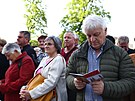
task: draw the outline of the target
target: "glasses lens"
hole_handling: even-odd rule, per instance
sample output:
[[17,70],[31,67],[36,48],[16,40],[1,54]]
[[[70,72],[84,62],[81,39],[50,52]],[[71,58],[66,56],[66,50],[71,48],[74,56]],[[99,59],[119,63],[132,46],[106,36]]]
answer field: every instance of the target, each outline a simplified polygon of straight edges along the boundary
[[45,43],[45,45],[46,45],[50,46],[54,44],[50,43]]

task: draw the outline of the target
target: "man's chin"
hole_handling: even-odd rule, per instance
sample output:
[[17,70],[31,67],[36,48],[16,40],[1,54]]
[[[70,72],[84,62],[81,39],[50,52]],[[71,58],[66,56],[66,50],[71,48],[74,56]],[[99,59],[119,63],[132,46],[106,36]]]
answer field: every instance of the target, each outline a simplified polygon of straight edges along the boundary
[[20,45],[20,42],[17,41],[16,43],[19,45]]

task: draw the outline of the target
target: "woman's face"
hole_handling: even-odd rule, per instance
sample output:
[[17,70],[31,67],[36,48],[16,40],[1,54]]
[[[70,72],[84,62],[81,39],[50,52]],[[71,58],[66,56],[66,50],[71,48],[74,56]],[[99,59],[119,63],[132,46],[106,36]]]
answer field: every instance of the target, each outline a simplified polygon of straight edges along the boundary
[[48,39],[50,40],[45,41],[45,51],[48,55],[52,55],[56,53],[57,51],[57,50],[52,39]]

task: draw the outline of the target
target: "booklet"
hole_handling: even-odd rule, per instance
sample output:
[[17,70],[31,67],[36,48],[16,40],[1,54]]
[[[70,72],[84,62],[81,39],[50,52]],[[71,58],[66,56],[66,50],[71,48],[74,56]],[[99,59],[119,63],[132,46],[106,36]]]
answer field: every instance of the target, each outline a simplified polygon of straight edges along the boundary
[[101,74],[99,70],[97,70],[97,69],[93,71],[85,74],[81,74],[71,73],[68,74],[72,75],[79,80],[83,81],[84,82],[88,83],[92,82],[96,80],[100,80],[103,79],[103,75]]

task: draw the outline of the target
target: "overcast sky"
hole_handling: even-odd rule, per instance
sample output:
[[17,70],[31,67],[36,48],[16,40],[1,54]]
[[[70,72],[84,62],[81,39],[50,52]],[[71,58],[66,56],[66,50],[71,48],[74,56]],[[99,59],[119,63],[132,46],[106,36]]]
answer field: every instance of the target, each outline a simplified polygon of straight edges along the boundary
[[[135,1],[133,0],[104,0],[103,5],[104,3],[104,8],[111,13],[112,19],[108,26],[108,34],[112,35],[117,37],[121,35],[126,35],[130,37],[131,43],[133,42],[133,37],[135,37],[134,22],[135,24],[135,11],[134,13],[135,5],[134,7]],[[22,0],[1,0],[0,3],[0,13],[1,11],[0,22],[1,22],[0,27],[1,31],[0,32],[0,37],[5,39],[9,42],[15,42],[18,34],[18,31],[22,30],[26,30],[25,22],[23,16],[24,12],[25,14],[24,4]],[[61,32],[59,24],[59,20],[63,17],[65,13],[64,9],[66,2],[65,4],[65,0],[51,0],[47,0],[47,6],[48,10],[47,11],[48,27],[47,31],[49,34],[50,35],[54,35],[54,33],[57,37],[60,33]],[[67,1],[69,0],[66,0]]]

